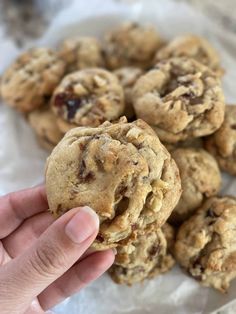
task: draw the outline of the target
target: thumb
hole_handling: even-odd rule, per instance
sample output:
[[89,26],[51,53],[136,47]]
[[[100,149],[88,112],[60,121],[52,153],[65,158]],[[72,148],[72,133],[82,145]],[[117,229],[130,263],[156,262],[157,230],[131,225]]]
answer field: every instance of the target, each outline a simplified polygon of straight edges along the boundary
[[[71,210],[65,214],[56,221],[43,233],[34,246],[29,249],[23,254],[2,267],[0,270],[0,300],[9,300],[9,295],[12,299],[12,302],[17,302],[18,306],[21,304],[22,308],[27,307],[32,300],[48,286],[67,271],[81,256],[88,248],[94,240],[97,234],[99,226],[99,221],[98,217],[94,211],[88,207],[84,207]],[[3,284],[3,290],[1,287]]]

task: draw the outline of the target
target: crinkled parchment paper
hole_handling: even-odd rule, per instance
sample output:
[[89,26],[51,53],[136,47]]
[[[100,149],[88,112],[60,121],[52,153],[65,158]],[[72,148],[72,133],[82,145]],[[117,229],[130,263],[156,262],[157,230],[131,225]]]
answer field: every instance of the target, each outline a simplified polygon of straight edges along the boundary
[[[87,1],[77,0],[55,18],[45,36],[31,45],[44,45],[55,46],[56,42],[64,37],[79,34],[101,36],[105,30],[109,29],[124,20],[130,19],[143,23],[152,23],[162,35],[169,39],[177,35],[190,32],[205,36],[220,51],[223,65],[227,72],[224,78],[223,83],[227,102],[236,103],[236,39],[232,34],[228,34],[212,21],[208,20],[203,16],[185,4],[173,2],[169,0],[128,1],[91,0]],[[116,285],[105,275],[87,288],[54,309],[55,313],[111,314],[125,313],[134,314],[156,313],[160,314],[173,313],[177,314],[210,313],[215,311],[219,313],[236,313],[236,281],[232,284],[228,294],[224,295],[210,289],[201,287],[197,282],[188,277],[176,266],[172,271],[151,281],[129,287]],[[22,117],[13,110],[0,103],[0,194],[37,184],[43,180],[44,166],[47,153],[38,147],[33,133]],[[5,38],[0,28],[0,41],[1,55],[0,72],[4,69],[20,51],[14,45],[10,40]],[[224,174],[224,192],[236,194],[236,180]]]

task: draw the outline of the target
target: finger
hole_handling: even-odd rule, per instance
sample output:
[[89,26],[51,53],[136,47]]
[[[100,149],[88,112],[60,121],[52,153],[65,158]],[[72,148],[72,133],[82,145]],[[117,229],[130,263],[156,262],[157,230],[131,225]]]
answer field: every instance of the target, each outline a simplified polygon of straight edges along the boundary
[[0,242],[0,266],[1,266],[9,262],[11,259],[8,253],[5,249],[1,241]]
[[20,191],[8,194],[0,198],[0,239],[1,239],[7,236],[19,226],[25,219],[34,215],[37,213],[44,211],[48,209],[48,205],[44,186],[38,186],[33,188]]
[[7,264],[0,268],[0,292],[1,290],[1,283],[4,283],[3,296],[0,298],[10,303],[13,297],[21,306],[21,308],[26,309],[32,299],[39,295],[44,290],[53,282],[64,274],[84,253],[95,239],[98,232],[99,220],[95,212],[88,207],[72,209],[63,215],[50,226],[41,236],[36,243],[27,250],[24,254],[19,256]]
[[66,273],[60,278],[52,284],[44,291],[38,297],[41,307],[46,310],[54,306],[59,303],[66,298],[76,293],[90,283],[99,277],[111,266],[114,261],[114,253],[110,250],[93,253],[89,256],[74,266]]
[[9,255],[14,258],[21,254],[32,245],[36,242],[39,237],[56,219],[48,212],[44,212],[33,216],[24,221],[22,225],[21,225],[12,233],[8,236],[2,240],[2,242]]

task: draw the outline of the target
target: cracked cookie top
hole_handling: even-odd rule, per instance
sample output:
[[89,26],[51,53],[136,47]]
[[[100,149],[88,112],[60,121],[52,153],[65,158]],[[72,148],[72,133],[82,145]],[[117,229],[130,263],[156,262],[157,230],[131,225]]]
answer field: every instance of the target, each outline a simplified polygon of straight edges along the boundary
[[66,122],[75,126],[97,126],[107,120],[113,120],[119,118],[124,110],[124,96],[123,89],[115,75],[105,70],[98,68],[92,68],[88,69],[84,69],[70,74],[65,77],[54,91],[51,101],[51,105],[54,113]]
[[42,105],[50,98],[53,91],[60,81],[65,72],[65,62],[59,58],[56,53],[46,48],[34,48],[20,55],[16,60],[5,72],[2,77],[1,84],[1,94],[2,98],[8,105],[13,107],[22,112],[29,112]]
[[225,118],[222,125],[215,133],[205,139],[205,146],[208,151],[215,157],[218,162],[221,169],[233,175],[236,175],[236,105],[227,105],[226,108]]
[[162,141],[171,143],[195,137],[199,137],[211,134],[217,130],[223,122],[225,106],[224,97],[220,82],[215,73],[205,66],[192,59],[185,57],[179,57],[166,60],[157,63],[155,67],[139,78],[133,89],[132,95],[134,107],[137,117],[143,119],[153,127]]
[[232,197],[226,196],[224,197],[213,197],[207,200],[199,210],[188,220],[181,226],[178,232],[175,247],[175,256],[180,264],[196,279],[200,281],[204,285],[214,287],[222,292],[226,292],[232,279],[236,277],[236,217],[236,199]]
[[159,47],[163,44],[163,42],[154,27],[148,26],[142,26],[136,23],[129,22],[121,25],[106,35],[105,38],[104,49],[105,57],[108,68],[112,69],[116,69],[125,66],[136,66],[141,68],[145,68],[149,67],[153,63],[153,59],[154,55]]
[[100,218],[100,229],[98,237],[94,244],[96,248],[116,247],[118,242],[131,234],[133,228],[139,228],[155,221],[161,227],[169,216],[179,199],[181,191],[179,173],[175,163],[152,129],[142,120],[138,120],[132,123],[127,123],[125,117],[117,123],[113,124],[107,122],[96,128],[81,127],[70,130],[53,151],[47,162],[46,177],[46,187],[50,210],[55,214],[59,215],[72,208],[79,206],[88,205],[96,211]]

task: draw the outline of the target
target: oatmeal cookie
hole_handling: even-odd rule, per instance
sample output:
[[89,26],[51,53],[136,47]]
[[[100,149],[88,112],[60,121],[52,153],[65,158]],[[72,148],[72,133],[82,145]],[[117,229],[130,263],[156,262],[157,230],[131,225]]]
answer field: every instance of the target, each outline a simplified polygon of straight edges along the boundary
[[[174,264],[174,260],[171,255],[167,251],[167,241],[163,232],[162,229],[158,228],[158,224],[153,223],[142,229],[138,229],[132,232],[131,236],[120,243],[117,248],[117,253],[115,262],[109,271],[110,276],[116,283],[132,285],[133,284],[166,272],[171,269]],[[166,230],[170,237],[170,226],[168,226]]]
[[184,148],[175,149],[171,154],[176,163],[179,168],[182,186],[183,191],[179,202],[178,204],[171,214],[170,221],[175,224],[181,223],[191,215],[195,209],[199,208],[204,200],[209,197],[216,195],[219,191],[221,187],[221,175],[216,160],[208,153],[204,149]]
[[166,147],[169,152],[171,152],[179,148],[203,148],[204,143],[202,138],[192,138],[185,141],[181,141],[176,143],[168,143],[162,142],[162,144]]
[[48,150],[52,150],[61,139],[62,138],[62,134],[59,129],[56,122],[56,118],[54,114],[50,110],[49,106],[44,106],[40,108],[33,111],[29,113],[28,118],[29,123],[35,132],[37,136],[39,142],[42,147]]
[[201,208],[187,221],[179,229],[175,246],[175,255],[181,266],[187,270],[189,274],[199,281],[205,286],[212,287],[222,292],[226,292],[232,279],[236,278],[236,199],[232,197],[227,196],[225,197],[213,197],[207,200]]
[[205,142],[205,146],[208,151],[215,157],[218,162],[221,169],[233,175],[236,175],[236,105],[227,105],[226,110],[225,119],[220,129],[210,136],[206,138]]
[[123,89],[115,75],[105,70],[98,68],[90,68],[71,73],[64,78],[54,92],[51,101],[51,105],[55,114],[69,124],[80,126],[91,126],[95,127],[107,120],[110,121],[118,118],[124,112],[124,94]]
[[150,26],[142,26],[136,23],[129,22],[123,24],[119,26],[108,34],[105,37],[104,49],[106,62],[108,67],[113,70],[125,66],[131,66],[143,68],[146,68],[151,66],[153,62],[153,58],[158,48],[164,43],[154,28]]
[[70,209],[79,206],[88,205],[96,211],[100,219],[100,231],[94,245],[97,249],[117,246],[119,241],[128,237],[131,233],[133,228],[139,228],[156,221],[160,228],[163,225],[178,202],[181,192],[179,173],[176,164],[151,128],[141,119],[129,124],[125,118],[114,124],[107,122],[97,128],[81,127],[75,128],[69,131],[54,149],[47,162],[46,175],[46,188],[50,211],[58,216]]
[[131,119],[135,117],[135,115],[132,102],[132,89],[137,80],[143,73],[143,72],[140,68],[134,67],[124,67],[118,69],[114,71],[114,73],[118,78],[124,90],[125,100],[125,108],[124,115],[129,119]]
[[34,48],[20,55],[17,59],[5,72],[2,77],[1,88],[1,94],[2,98],[9,106],[13,107],[22,112],[29,112],[42,105],[49,99],[54,89],[59,83],[65,72],[65,64],[52,50],[45,48]]
[[134,87],[132,93],[133,104],[137,117],[142,119],[153,126],[162,142],[174,143],[196,137],[199,137],[211,134],[217,130],[223,122],[225,107],[224,97],[219,78],[210,70],[205,66],[192,59],[184,57],[165,60],[159,63],[151,70],[139,78]]
[[199,36],[189,34],[185,35],[179,36],[175,38],[164,47],[157,51],[155,58],[155,61],[158,62],[164,59],[168,59],[174,57],[180,57],[185,56],[190,57],[207,66],[215,72],[222,76],[223,71],[220,65],[220,60],[219,56],[217,52],[207,40]]
[[59,55],[65,62],[67,66],[67,72],[72,72],[83,69],[88,68],[99,67],[103,67],[104,63],[101,45],[97,39],[92,37],[79,37],[75,38],[69,38],[64,40],[58,47],[59,51]]

